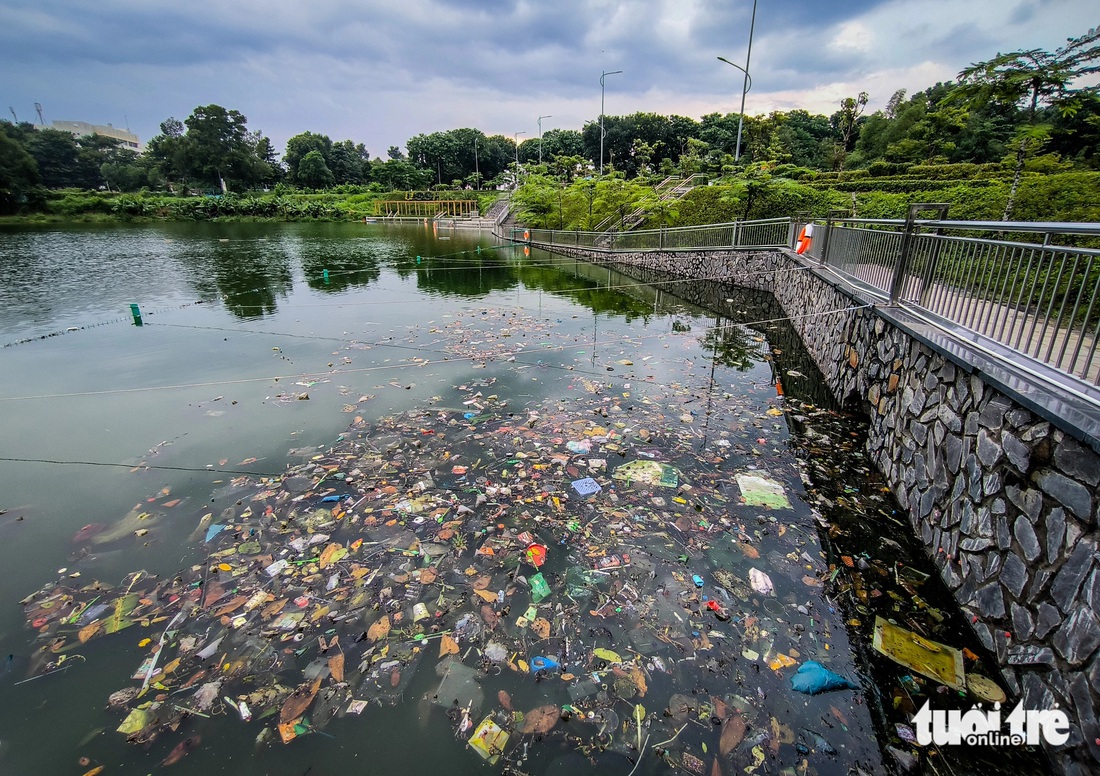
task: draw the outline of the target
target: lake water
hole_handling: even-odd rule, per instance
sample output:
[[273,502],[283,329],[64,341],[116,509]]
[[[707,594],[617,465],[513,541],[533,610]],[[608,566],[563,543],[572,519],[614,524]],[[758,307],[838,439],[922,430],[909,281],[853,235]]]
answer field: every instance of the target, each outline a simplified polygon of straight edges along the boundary
[[[176,769],[226,774],[471,773],[631,773],[641,748],[640,773],[878,773],[894,764],[884,746],[913,751],[903,740],[905,694],[935,691],[869,649],[869,627],[879,612],[963,647],[978,648],[934,578],[921,587],[919,611],[893,571],[898,562],[929,572],[859,451],[858,430],[834,413],[789,329],[766,298],[730,289],[726,310],[708,311],[678,301],[675,281],[641,285],[617,272],[497,243],[488,233],[437,233],[427,225],[170,224],[0,230],[0,655],[12,655],[0,674],[0,774],[149,774],[186,738],[194,743]],[[858,687],[811,696],[791,691],[790,678],[805,661],[819,661]],[[489,718],[512,732],[501,761],[489,766],[465,742],[475,726]],[[316,675],[321,688],[285,747],[274,732],[291,690],[308,688]],[[139,744],[114,730],[146,701],[155,703]],[[947,752],[938,760],[994,773],[996,757]],[[155,678],[147,694],[108,710],[108,695],[143,682]],[[110,607],[136,592],[110,636]],[[214,687],[215,702],[203,705],[188,684]],[[443,636],[454,637],[458,656],[440,659]],[[531,580],[540,572],[550,588],[543,600]],[[291,563],[283,574],[262,571],[279,558]],[[546,551],[541,569],[528,554],[531,544]],[[1011,772],[1036,768],[1036,758],[1022,757]],[[142,672],[164,634],[157,667]],[[251,722],[229,704],[250,702]],[[535,673],[535,657],[561,665]],[[134,325],[129,305],[140,305],[143,326]],[[600,491],[579,494],[588,477]]]

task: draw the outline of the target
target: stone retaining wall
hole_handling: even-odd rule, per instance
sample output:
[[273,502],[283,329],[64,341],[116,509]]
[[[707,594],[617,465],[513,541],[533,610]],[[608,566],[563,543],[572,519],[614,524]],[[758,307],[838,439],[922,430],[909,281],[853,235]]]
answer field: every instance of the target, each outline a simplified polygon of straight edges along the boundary
[[1048,752],[1063,774],[1082,774],[1100,771],[1100,564],[1098,554],[1100,454],[1075,439],[1067,423],[1042,419],[982,379],[964,358],[944,356],[884,311],[866,306],[850,292],[782,251],[742,252],[609,253],[554,246],[553,252],[596,262],[612,262],[702,278],[727,277],[738,285],[772,292],[789,317],[837,400],[864,408],[870,417],[869,453],[908,512],[911,524],[985,646],[996,655],[1006,683],[1029,709],[1064,708],[1073,722],[1069,744]]

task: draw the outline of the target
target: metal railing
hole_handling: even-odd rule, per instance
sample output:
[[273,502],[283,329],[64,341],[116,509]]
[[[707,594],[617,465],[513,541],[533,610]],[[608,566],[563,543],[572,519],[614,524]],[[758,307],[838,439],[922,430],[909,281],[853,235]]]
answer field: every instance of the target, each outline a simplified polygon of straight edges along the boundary
[[[814,220],[814,232],[803,257],[844,277],[884,303],[906,307],[946,330],[975,342],[974,333],[1002,348],[1014,350],[1095,386],[1100,386],[1100,224],[946,221],[947,205],[914,204],[907,219],[853,219],[836,210],[826,218]],[[599,251],[653,251],[791,248],[807,220],[783,218],[700,226],[615,233],[583,232],[515,228],[500,237],[547,246],[573,246]],[[935,221],[916,218],[927,211],[939,214]]]
[[[1005,346],[1094,385],[1100,385],[1100,356],[1096,355],[1100,331],[1100,224],[946,221],[946,206],[913,205],[906,220],[867,220],[831,217],[815,224],[815,233],[805,256],[878,292],[890,304],[908,306]],[[929,209],[940,211],[940,219],[920,220],[916,216]],[[1098,247],[1080,247],[1064,243],[1078,241]]]
[[712,249],[754,249],[790,247],[790,218],[772,219],[700,226],[643,230],[626,232],[566,231],[513,227],[507,237],[515,241],[531,242],[550,246],[571,246],[607,251],[656,251]]

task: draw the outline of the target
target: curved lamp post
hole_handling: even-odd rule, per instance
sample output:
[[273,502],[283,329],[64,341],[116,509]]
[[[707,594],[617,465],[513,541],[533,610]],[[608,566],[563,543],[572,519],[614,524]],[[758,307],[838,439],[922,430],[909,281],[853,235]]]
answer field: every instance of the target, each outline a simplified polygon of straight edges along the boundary
[[749,73],[752,40],[755,22],[757,0],[754,0],[751,21],[745,68],[737,65],[721,56],[716,58],[738,69],[744,74],[742,95],[735,154],[735,161],[739,161],[740,155],[743,122],[746,94],[751,88],[751,77]]
[[604,140],[605,133],[604,128],[604,108],[605,86],[605,77],[608,75],[619,74],[624,71],[603,71],[600,78],[601,90],[600,134],[600,151],[599,174],[602,178],[603,172]]
[[539,146],[539,164],[542,165],[542,132],[541,123],[542,119],[547,118],[551,118],[551,115],[538,116],[538,124]]

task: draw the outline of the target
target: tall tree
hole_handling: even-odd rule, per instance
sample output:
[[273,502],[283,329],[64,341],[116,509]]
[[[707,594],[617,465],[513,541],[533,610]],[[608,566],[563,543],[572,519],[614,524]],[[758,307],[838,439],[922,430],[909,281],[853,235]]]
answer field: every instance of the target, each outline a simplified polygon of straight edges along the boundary
[[1080,37],[1068,39],[1067,44],[1052,52],[1036,49],[1017,51],[999,55],[989,60],[973,64],[959,73],[959,97],[969,105],[981,105],[994,100],[1016,105],[1024,103],[1026,124],[1017,135],[1014,174],[1003,217],[1007,221],[1011,217],[1021,176],[1029,149],[1038,148],[1050,135],[1050,126],[1040,123],[1039,108],[1045,105],[1052,106],[1064,113],[1074,111],[1080,104],[1080,99],[1099,92],[1100,86],[1094,85],[1074,89],[1070,86],[1081,77],[1100,72],[1100,65],[1094,64],[1100,57],[1100,29],[1093,28]]
[[311,150],[300,160],[296,177],[300,184],[309,188],[319,189],[332,186],[335,180],[332,171],[328,168],[322,155],[319,150]]
[[843,170],[847,154],[853,150],[855,141],[858,136],[857,130],[860,126],[860,117],[869,100],[867,92],[862,92],[856,97],[850,97],[842,99],[840,109],[830,117],[830,121],[840,136],[834,160],[834,169]]
[[8,122],[0,122],[0,213],[12,213],[27,200],[28,196],[39,183],[38,169],[34,159],[26,150],[22,143],[16,139],[18,128]]
[[331,163],[332,141],[327,135],[314,133],[307,131],[292,137],[288,140],[283,160],[287,170],[288,178],[295,183],[302,183],[298,179],[299,164],[304,157],[312,151],[319,151],[327,168]]
[[248,167],[251,155],[247,142],[247,118],[238,111],[213,104],[196,107],[184,123],[187,128],[186,140],[187,158],[189,171],[194,178],[207,184],[227,189],[229,185],[226,181],[241,181],[250,178]]

